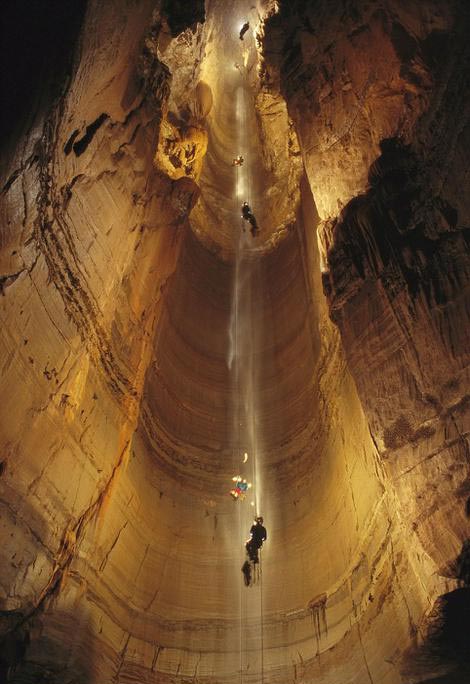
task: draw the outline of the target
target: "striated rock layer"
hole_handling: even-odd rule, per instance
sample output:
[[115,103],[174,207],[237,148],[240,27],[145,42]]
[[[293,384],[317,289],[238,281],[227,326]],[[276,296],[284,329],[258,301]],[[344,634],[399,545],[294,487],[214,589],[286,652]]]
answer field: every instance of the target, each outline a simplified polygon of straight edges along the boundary
[[[468,11],[464,2],[322,2],[281,1],[193,2],[88,0],[70,15],[56,2],[56,32],[29,2],[5,13],[12,27],[27,15],[17,75],[22,86],[13,91],[14,69],[8,81],[14,107],[5,112],[1,184],[1,317],[0,502],[0,680],[15,682],[298,682],[324,684],[423,684],[430,681],[461,684],[468,679],[469,496],[468,397],[468,201],[466,196],[468,116]],[[252,494],[269,530],[256,585],[244,588],[240,568],[253,507],[228,497],[233,475],[243,470],[254,483]],[[249,200],[259,223],[258,235],[241,234],[240,204]],[[36,65],[28,55],[37,46],[36,27],[51,39]],[[1,49],[13,61],[19,37],[13,32]],[[240,152],[246,157],[242,173],[230,164]],[[247,19],[251,25],[242,42],[237,33]]]

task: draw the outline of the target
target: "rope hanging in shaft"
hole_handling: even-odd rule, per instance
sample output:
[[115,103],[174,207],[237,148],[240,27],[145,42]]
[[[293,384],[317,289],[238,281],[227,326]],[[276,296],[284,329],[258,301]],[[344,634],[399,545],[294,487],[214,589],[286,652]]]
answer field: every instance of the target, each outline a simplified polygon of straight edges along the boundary
[[[254,323],[252,304],[253,273],[251,261],[244,259],[244,252],[249,243],[248,227],[254,239],[259,229],[251,207],[252,193],[250,172],[251,168],[244,157],[248,157],[247,114],[246,89],[240,88],[237,99],[240,131],[238,140],[240,147],[232,163],[236,168],[236,187],[235,194],[238,212],[241,204],[240,231],[236,237],[235,250],[235,271],[233,300],[234,312],[234,320],[233,361],[236,429],[235,434],[236,444],[234,449],[241,472],[233,477],[234,486],[230,493],[239,507],[238,521],[240,530],[242,523],[242,509],[240,505],[251,486],[246,477],[246,470],[240,466],[243,452],[247,449],[243,463],[247,462],[247,451],[252,461],[252,487],[254,503],[255,521],[250,531],[251,538],[246,544],[247,559],[242,568],[244,582],[254,592],[253,584],[259,586],[261,683],[264,684],[264,639],[262,571],[260,551],[263,542],[266,538],[266,532],[258,508],[256,427],[253,396],[248,393],[252,390],[253,372],[253,346],[240,345],[240,308],[249,323],[248,331],[243,332],[252,343]],[[245,659],[244,648],[244,637],[247,625],[247,617],[243,610],[243,585],[240,585],[240,636],[239,640],[240,656],[240,671],[239,682],[243,684]],[[240,363],[246,363],[245,375],[241,375]],[[246,385],[241,386],[247,372],[249,380]],[[246,442],[251,434],[251,444],[242,444],[242,437]],[[244,354],[245,349],[249,350],[250,357]],[[242,263],[245,267],[241,274]],[[241,360],[240,353],[245,357]]]

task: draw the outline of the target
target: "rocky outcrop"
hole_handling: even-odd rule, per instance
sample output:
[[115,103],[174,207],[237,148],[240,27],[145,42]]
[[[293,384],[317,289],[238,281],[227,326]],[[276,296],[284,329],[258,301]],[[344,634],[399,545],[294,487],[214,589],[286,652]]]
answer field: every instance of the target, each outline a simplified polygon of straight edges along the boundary
[[[2,172],[0,275],[1,350],[0,471],[0,677],[13,682],[183,682],[288,681],[323,684],[420,684],[438,677],[445,684],[464,681],[468,671],[465,641],[457,626],[468,604],[468,254],[468,201],[461,189],[466,171],[466,11],[463,3],[341,2],[224,2],[174,2],[90,0],[64,28],[64,41],[47,49],[30,93],[17,95],[30,109],[12,129]],[[255,506],[229,498],[233,475],[243,470],[252,482],[252,501],[263,514],[269,533],[254,587],[242,587],[243,546]],[[240,218],[240,203],[249,201],[260,229],[252,236]],[[243,21],[251,22],[242,42],[237,31]],[[243,174],[231,161],[243,153]]]
[[[86,544],[95,534],[114,489],[127,464],[153,335],[161,311],[161,292],[176,262],[184,224],[198,188],[191,179],[177,182],[158,172],[153,163],[161,120],[170,90],[170,73],[146,45],[146,37],[155,31],[159,21],[152,2],[142,2],[134,9],[118,3],[89,3],[68,89],[50,91],[47,103],[43,97],[29,122],[29,128],[4,171],[2,198],[2,390],[10,396],[1,413],[2,457],[2,538],[8,540],[2,552],[2,668],[12,673],[30,641],[29,664],[22,668],[20,678],[42,674],[52,677],[71,661],[61,645],[60,631],[75,623],[73,606],[66,601],[49,623],[42,617],[73,575],[83,579],[75,565]],[[84,654],[78,654],[71,670],[85,682],[92,677]],[[91,618],[85,605],[79,608],[78,629]],[[58,70],[44,58],[48,68],[52,77]],[[46,57],[57,59],[55,51]],[[81,28],[76,16],[74,27]]]
[[[468,117],[466,77],[468,54],[465,37],[469,15],[463,3],[431,3],[404,10],[393,3],[338,6],[336,15],[299,3],[281,4],[279,11],[271,9],[263,27],[265,81],[283,92],[298,132],[310,185],[321,219],[319,233],[324,287],[332,318],[340,330],[344,350],[385,469],[398,498],[402,519],[415,533],[440,574],[447,574],[444,567],[457,556],[468,526],[468,355],[465,341],[468,334],[468,206],[460,191],[462,178],[461,151],[465,148]],[[411,682],[435,676],[439,669],[423,659],[420,667],[404,668]]]
[[327,2],[310,5],[301,2],[279,3],[279,12],[269,12],[261,33],[264,58],[263,72],[266,82],[280,87],[286,98],[291,116],[295,121],[310,182],[320,216],[323,220],[338,214],[338,209],[363,190],[367,182],[368,168],[377,156],[381,140],[398,134],[409,140],[417,120],[429,107],[440,77],[444,53],[449,46],[451,32],[459,22],[456,2],[453,12],[450,3],[435,2],[407,8],[391,1],[384,3],[339,3],[333,8]]
[[[429,194],[430,183],[422,166],[409,150],[389,140],[371,170],[369,191],[349,204],[333,230],[332,245],[328,253],[329,274],[324,277],[332,314],[340,328],[351,367],[370,420],[370,425],[387,468],[404,502],[404,513],[420,537],[425,548],[440,567],[457,553],[467,526],[465,503],[468,497],[468,424],[468,353],[466,344],[468,281],[468,235],[456,210],[443,197]],[[445,542],[437,531],[445,525],[447,533]],[[362,325],[361,343],[358,347],[358,320]],[[438,473],[444,473],[446,486]]]

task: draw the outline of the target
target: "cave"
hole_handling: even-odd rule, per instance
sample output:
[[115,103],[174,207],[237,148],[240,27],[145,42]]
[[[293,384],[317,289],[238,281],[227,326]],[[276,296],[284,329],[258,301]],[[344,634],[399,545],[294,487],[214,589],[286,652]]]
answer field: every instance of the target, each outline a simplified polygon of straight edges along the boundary
[[[461,684],[470,682],[470,621],[469,156],[470,5],[464,0],[74,0],[17,0],[1,6],[0,330],[2,407],[0,417],[0,682],[62,684]],[[246,587],[242,571],[252,519],[262,516],[267,533]]]

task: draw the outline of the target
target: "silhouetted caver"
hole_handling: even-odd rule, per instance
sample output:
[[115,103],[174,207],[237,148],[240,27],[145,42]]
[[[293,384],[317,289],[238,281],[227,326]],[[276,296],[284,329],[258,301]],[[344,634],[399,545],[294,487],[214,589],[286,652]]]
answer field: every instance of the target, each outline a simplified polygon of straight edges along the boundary
[[249,220],[248,219],[251,214],[251,209],[248,203],[245,201],[242,206],[241,208],[242,216],[245,220]]
[[251,527],[250,532],[250,539],[246,542],[245,546],[247,554],[247,559],[244,563],[241,569],[244,579],[245,586],[250,586],[256,581],[259,576],[259,569],[257,572],[256,567],[259,562],[259,551],[267,537],[267,533],[266,529],[263,525],[263,518],[258,516]]
[[244,202],[241,209],[242,213],[242,217],[245,221],[249,222],[251,227],[250,231],[253,237],[255,237],[258,231],[258,227],[256,219],[248,203]]
[[241,154],[232,160],[232,166],[242,166],[244,162],[244,159],[242,155]]
[[250,586],[251,580],[251,564],[247,559],[243,564],[242,568],[242,572],[244,577],[244,581],[246,586]]
[[267,533],[266,529],[263,525],[263,518],[259,515],[255,520],[250,530],[250,538],[245,544],[248,556],[251,562],[256,563],[260,562],[258,552],[267,538]]
[[245,33],[248,31],[249,27],[249,22],[245,22],[242,27],[240,31],[239,36],[240,40],[243,41]]

